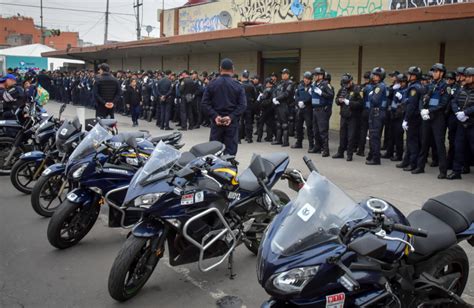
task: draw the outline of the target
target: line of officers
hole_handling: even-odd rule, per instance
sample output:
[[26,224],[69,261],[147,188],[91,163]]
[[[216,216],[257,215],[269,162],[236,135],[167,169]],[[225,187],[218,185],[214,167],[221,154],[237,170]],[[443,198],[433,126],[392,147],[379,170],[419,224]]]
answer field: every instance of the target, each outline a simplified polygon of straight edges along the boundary
[[[365,156],[365,146],[368,139],[369,149],[366,165],[381,165],[381,157],[400,162],[396,166],[414,174],[424,173],[428,156],[431,150],[431,167],[439,167],[438,179],[461,179],[461,173],[470,173],[470,166],[474,161],[474,67],[458,67],[455,72],[447,72],[445,65],[437,62],[431,68],[428,74],[423,74],[421,68],[415,66],[409,67],[405,75],[396,71],[389,74],[391,81],[390,85],[385,84],[386,72],[382,67],[376,67],[371,71],[364,74],[364,84],[357,85],[350,74],[343,74],[341,78],[341,88],[336,93],[331,84],[331,76],[321,67],[304,73],[303,79],[297,86],[291,81],[289,69],[281,70],[281,80],[277,82],[275,75],[265,80],[263,89],[253,88],[246,71],[242,75],[242,81],[247,97],[247,109],[241,121],[243,133],[247,142],[252,142],[252,130],[253,116],[257,113],[257,142],[261,141],[264,125],[267,129],[267,141],[272,141],[273,145],[289,146],[289,136],[296,135],[296,141],[292,148],[302,148],[305,128],[309,145],[308,153],[321,153],[324,158],[330,156],[328,142],[329,121],[332,114],[333,101],[340,109],[340,138],[337,153],[331,157],[337,159],[346,157],[346,161],[352,161],[354,155]],[[450,146],[446,150],[446,132]],[[448,176],[448,169],[453,171]]]

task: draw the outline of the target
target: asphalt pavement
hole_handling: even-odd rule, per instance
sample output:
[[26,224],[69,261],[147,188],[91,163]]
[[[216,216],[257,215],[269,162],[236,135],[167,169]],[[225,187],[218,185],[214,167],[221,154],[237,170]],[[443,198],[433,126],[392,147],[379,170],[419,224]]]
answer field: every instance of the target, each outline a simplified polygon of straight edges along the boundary
[[[47,242],[46,233],[48,219],[38,216],[30,206],[30,196],[22,194],[14,189],[8,176],[0,176],[0,307],[211,307],[215,307],[218,300],[227,296],[235,296],[242,307],[258,307],[268,297],[257,281],[255,271],[256,257],[243,246],[237,248],[234,258],[235,279],[230,280],[226,262],[208,273],[199,272],[196,263],[172,268],[164,257],[139,295],[123,304],[115,302],[108,294],[107,283],[110,268],[127,234],[126,230],[108,228],[99,220],[88,235],[76,246],[66,250],[56,250]],[[427,167],[425,174],[412,175],[395,168],[395,163],[383,159],[382,166],[366,166],[364,158],[355,156],[352,162],[322,157],[318,154],[307,154],[307,142],[304,149],[283,148],[265,143],[244,143],[239,146],[237,158],[240,163],[239,168],[243,171],[248,165],[253,153],[286,152],[290,155],[290,167],[308,172],[301,157],[306,154],[311,157],[321,173],[343,189],[357,201],[372,195],[383,198],[397,206],[405,214],[420,208],[429,197],[455,190],[466,190],[474,193],[474,174],[465,175],[461,181],[437,180],[438,169]],[[210,129],[203,127],[197,130],[188,131],[183,133],[184,151],[194,144],[207,141]],[[129,117],[117,116],[119,131],[135,131]],[[149,130],[153,136],[167,134],[151,123],[141,120],[139,128]],[[472,271],[464,297],[474,304],[474,271]],[[62,116],[72,118],[76,113],[76,107],[69,105]],[[58,114],[59,104],[52,102],[45,107],[50,113]],[[337,134],[331,133],[331,155],[337,150]],[[467,251],[473,269],[474,254],[471,246],[463,244],[463,248]],[[294,193],[286,187],[286,182],[280,182],[276,186],[294,197]],[[87,117],[93,117],[96,111],[87,109]]]

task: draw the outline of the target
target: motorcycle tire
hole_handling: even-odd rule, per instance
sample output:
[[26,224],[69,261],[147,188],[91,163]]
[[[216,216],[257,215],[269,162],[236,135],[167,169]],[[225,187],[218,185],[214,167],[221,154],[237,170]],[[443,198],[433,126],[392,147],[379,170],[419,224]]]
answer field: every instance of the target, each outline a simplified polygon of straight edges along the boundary
[[[25,194],[31,194],[33,186],[38,178],[33,176],[38,172],[37,165],[37,161],[30,161],[18,160],[13,166],[10,173],[10,178],[13,186],[19,191]],[[20,179],[21,178],[26,179],[26,183]]]
[[[31,204],[33,209],[38,215],[46,217],[51,217],[59,206],[66,198],[66,193],[64,193],[64,199],[61,199],[61,196],[58,196],[59,191],[64,179],[63,175],[54,174],[56,175],[42,175],[35,184],[32,190],[31,197]],[[59,201],[57,205],[50,207],[55,200]],[[50,195],[46,195],[48,188]],[[42,199],[48,204],[43,204]],[[64,192],[67,192],[67,189],[64,189]]]
[[450,290],[457,295],[461,296],[467,283],[469,274],[469,260],[464,250],[459,245],[455,245],[448,249],[441,251],[422,264],[416,270],[418,274],[425,272],[436,278],[440,278],[457,272],[460,273],[461,277],[457,282]]
[[[257,255],[263,233],[261,234],[251,234],[250,233],[251,237],[256,237],[256,239],[253,239],[248,242],[244,242],[247,249],[255,255]],[[290,199],[288,195],[282,191],[275,189],[271,191],[279,198],[280,202],[284,205],[288,204],[290,201]],[[275,212],[270,212],[268,216],[264,219],[260,221],[257,222],[261,223],[266,223],[270,224],[274,217],[277,213]]]
[[[84,207],[82,204],[72,203],[67,199],[61,203],[54,213],[49,222],[47,232],[47,238],[51,245],[59,249],[63,249],[71,247],[77,244],[91,229],[97,220],[100,210],[99,204],[95,204],[88,208]],[[64,229],[70,237],[66,238],[62,237]],[[71,232],[71,228],[73,228],[76,227],[77,229]]]
[[141,289],[145,284],[153,272],[160,258],[152,251],[153,241],[158,240],[157,238],[140,238],[130,235],[120,250],[112,266],[108,281],[108,287],[109,293],[113,299],[122,302],[134,297]]
[[15,153],[14,153],[8,166],[4,166],[4,163],[9,154],[11,150],[15,140],[14,138],[6,137],[0,137],[0,174],[6,174],[4,175],[10,174],[11,170],[12,167],[22,154],[25,152],[23,146],[18,147]]

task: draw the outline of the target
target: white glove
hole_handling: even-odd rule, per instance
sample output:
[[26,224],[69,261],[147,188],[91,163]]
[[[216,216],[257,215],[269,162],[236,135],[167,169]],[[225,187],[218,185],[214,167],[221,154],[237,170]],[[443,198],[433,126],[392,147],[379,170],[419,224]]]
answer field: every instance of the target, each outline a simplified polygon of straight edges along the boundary
[[3,94],[3,100],[6,102],[12,102],[16,100],[12,97],[12,96],[8,91],[5,91]]
[[312,88],[309,88],[308,92],[310,93],[308,94],[312,94],[313,91]]
[[429,115],[429,110],[427,109],[422,109],[420,112],[421,116],[424,116]]
[[407,131],[408,129],[408,125],[407,121],[404,120],[402,123],[402,127],[404,131]]
[[322,90],[320,89],[321,88],[315,87],[314,91],[317,95],[321,95],[322,94]]
[[174,104],[177,105],[178,103],[178,98],[175,98],[174,100]]
[[460,111],[456,113],[456,115],[457,119],[461,122],[464,122],[468,120],[466,119],[470,118],[464,114],[466,113],[464,111]]
[[348,106],[349,106],[350,101],[348,100],[350,99],[344,99],[344,104]]
[[399,83],[395,83],[397,84],[393,85],[392,89],[395,90],[396,90],[400,89],[401,85]]
[[150,98],[153,103],[154,100],[154,96],[151,96]]
[[400,100],[401,100],[403,96],[402,95],[400,92],[398,92],[394,95]]
[[274,105],[279,105],[280,103],[276,98],[272,98],[274,99],[272,100]]
[[370,93],[369,91],[369,96],[371,96],[374,92],[372,90]]
[[263,95],[264,94],[260,93],[257,99],[257,100],[259,103],[261,99]]
[[302,109],[306,106],[305,105],[303,101],[299,101],[298,103],[298,107],[301,109]]

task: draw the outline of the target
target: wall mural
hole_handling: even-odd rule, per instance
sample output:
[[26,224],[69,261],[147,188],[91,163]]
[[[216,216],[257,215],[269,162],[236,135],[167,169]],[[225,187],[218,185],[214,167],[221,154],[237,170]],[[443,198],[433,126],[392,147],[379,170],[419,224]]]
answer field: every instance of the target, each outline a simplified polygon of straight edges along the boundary
[[275,23],[293,21],[321,19],[373,13],[385,10],[397,10],[409,8],[433,6],[455,3],[470,2],[474,0],[225,0],[196,6],[186,7],[179,9],[179,34],[213,31],[237,27],[238,22],[264,22]]

